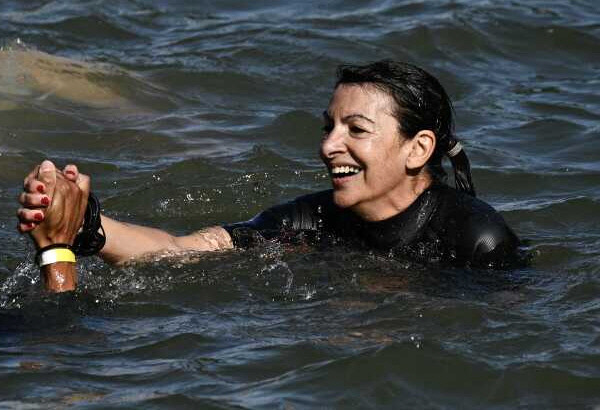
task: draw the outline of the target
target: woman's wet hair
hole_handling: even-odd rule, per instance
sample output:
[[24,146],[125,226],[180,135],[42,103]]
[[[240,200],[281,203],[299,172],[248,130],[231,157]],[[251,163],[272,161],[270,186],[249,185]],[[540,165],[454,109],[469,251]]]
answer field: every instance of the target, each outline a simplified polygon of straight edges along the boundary
[[396,109],[394,115],[398,121],[401,134],[408,138],[413,138],[420,130],[430,130],[434,132],[436,137],[436,146],[434,152],[426,165],[434,178],[440,180],[446,180],[446,174],[443,169],[442,162],[444,156],[448,156],[454,169],[456,188],[475,197],[475,192],[471,177],[469,160],[454,133],[453,107],[450,99],[443,87],[436,78],[422,69],[412,64],[387,60],[384,60],[364,65],[342,65],[338,67],[336,87],[341,84],[371,84],[391,96],[396,101]]

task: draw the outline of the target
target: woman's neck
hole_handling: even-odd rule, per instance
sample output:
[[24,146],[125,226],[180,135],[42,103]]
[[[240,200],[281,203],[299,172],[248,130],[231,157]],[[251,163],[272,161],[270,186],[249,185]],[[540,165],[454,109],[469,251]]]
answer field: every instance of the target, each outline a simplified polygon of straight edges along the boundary
[[350,209],[364,220],[371,222],[380,221],[390,218],[403,212],[428,188],[430,187],[433,181],[429,175],[418,175],[408,180],[404,184],[398,186],[391,191],[380,197],[366,203],[358,204]]

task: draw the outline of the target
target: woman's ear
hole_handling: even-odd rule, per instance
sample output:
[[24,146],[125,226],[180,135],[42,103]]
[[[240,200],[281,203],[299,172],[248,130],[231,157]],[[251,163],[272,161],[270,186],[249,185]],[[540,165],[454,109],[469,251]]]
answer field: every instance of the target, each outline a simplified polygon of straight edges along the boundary
[[436,142],[435,132],[429,130],[420,130],[411,140],[411,149],[408,156],[406,164],[408,169],[418,169],[423,167],[427,162],[435,150]]

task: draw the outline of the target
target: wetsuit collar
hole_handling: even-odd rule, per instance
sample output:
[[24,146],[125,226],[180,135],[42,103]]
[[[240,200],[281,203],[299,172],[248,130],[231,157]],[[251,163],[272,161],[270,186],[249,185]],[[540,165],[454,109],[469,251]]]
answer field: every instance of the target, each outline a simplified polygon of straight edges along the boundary
[[434,183],[420,194],[414,202],[404,211],[390,218],[380,221],[372,222],[362,221],[360,226],[361,236],[372,246],[382,249],[388,249],[409,244],[418,239],[424,232],[423,228],[427,225],[432,215],[437,207],[439,194],[438,184]]

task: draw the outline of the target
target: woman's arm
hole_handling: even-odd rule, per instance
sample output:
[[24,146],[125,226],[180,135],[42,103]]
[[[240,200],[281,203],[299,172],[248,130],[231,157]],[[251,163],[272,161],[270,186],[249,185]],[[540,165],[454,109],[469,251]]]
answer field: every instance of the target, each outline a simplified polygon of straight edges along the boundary
[[[18,197],[23,207],[18,210],[19,223],[18,228],[21,233],[29,232],[38,250],[58,244],[72,245],[83,220],[89,191],[89,177],[79,173],[75,165],[69,165],[60,173],[50,161],[44,161],[41,165],[35,168],[24,181],[24,192]],[[233,248],[232,240],[227,231],[220,227],[207,228],[185,236],[177,237],[161,230],[120,222],[102,215],[101,220],[106,236],[106,243],[100,254],[106,261],[117,264],[125,262],[138,260],[151,254],[166,252],[173,254],[192,251],[209,251]],[[66,291],[75,289],[77,281],[75,263],[62,261],[44,265],[41,269],[46,289],[52,291]]]
[[100,253],[103,259],[110,263],[117,264],[138,259],[153,254],[164,253],[179,253],[193,251],[212,251],[229,249],[233,248],[232,239],[226,230],[217,226],[203,229],[184,236],[177,237],[158,229],[120,222],[103,215],[101,221],[106,234],[106,243]]

